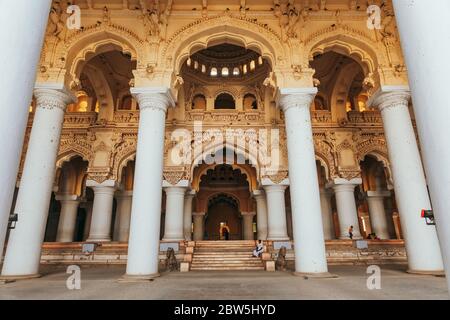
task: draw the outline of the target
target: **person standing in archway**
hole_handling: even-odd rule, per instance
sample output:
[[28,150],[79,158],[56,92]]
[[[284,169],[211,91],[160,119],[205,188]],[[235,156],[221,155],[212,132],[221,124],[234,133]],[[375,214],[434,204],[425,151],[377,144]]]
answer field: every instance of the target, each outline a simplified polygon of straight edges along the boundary
[[222,233],[224,240],[228,241],[230,237],[230,230],[226,222],[222,227]]

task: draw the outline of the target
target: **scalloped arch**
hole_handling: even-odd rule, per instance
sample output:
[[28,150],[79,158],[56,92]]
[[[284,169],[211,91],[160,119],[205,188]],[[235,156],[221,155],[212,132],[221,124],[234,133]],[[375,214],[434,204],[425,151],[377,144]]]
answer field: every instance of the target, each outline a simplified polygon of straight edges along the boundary
[[121,174],[123,169],[127,166],[129,162],[135,160],[136,156],[136,149],[137,147],[135,142],[130,142],[132,143],[128,144],[120,149],[116,154],[114,160],[114,166],[112,171],[113,175],[119,183],[121,182],[122,174]]
[[[377,69],[380,63],[381,58],[377,53],[378,51],[376,47],[377,45],[369,38],[362,34],[352,30],[347,30],[335,29],[330,32],[328,28],[316,33],[306,41],[305,51],[307,52],[309,61],[313,60],[314,55],[318,54],[322,54],[329,51],[333,51],[351,57],[361,64],[366,76],[370,73],[374,73]],[[348,32],[343,35],[343,31]]]
[[89,163],[89,158],[81,152],[75,150],[71,150],[62,153],[58,155],[57,159],[56,164],[57,169],[61,169],[64,164],[71,161],[73,159],[77,157],[81,157],[83,160]]
[[78,78],[77,70],[80,70],[79,66],[90,59],[89,58],[99,53],[114,50],[119,50],[125,54],[129,54],[132,60],[139,63],[144,56],[144,42],[140,39],[131,31],[121,26],[110,26],[95,28],[79,32],[70,38],[56,50],[64,62],[66,71],[68,69],[68,76],[73,80]]
[[254,50],[261,54],[273,67],[281,60],[288,59],[284,46],[279,36],[271,29],[261,24],[245,19],[228,16],[217,16],[197,21],[181,29],[169,40],[167,45],[163,48],[161,56],[166,68],[175,70],[175,73],[179,73],[182,65],[189,56],[198,51],[217,44],[228,43],[243,46],[246,48]]
[[327,181],[330,181],[331,179],[331,169],[330,171],[331,166],[326,156],[320,153],[321,152],[316,152],[315,155],[316,160],[320,162],[321,166],[325,169],[325,177]]
[[[204,159],[205,155],[207,155],[214,151],[216,151],[221,148],[228,149],[233,151],[237,154],[244,156],[246,160],[250,161],[251,165],[256,169],[256,174],[255,181],[249,181],[251,190],[255,190],[257,186],[257,182],[259,175],[260,171],[260,167],[258,161],[258,155],[253,154],[248,150],[239,146],[234,145],[228,142],[224,142],[222,143],[218,143],[213,145],[209,145],[208,148],[204,149],[201,155],[197,156],[192,163],[190,170],[191,181],[194,186],[194,170],[198,167],[200,162]],[[241,170],[243,168],[238,166]],[[251,175],[248,176],[251,177]]]

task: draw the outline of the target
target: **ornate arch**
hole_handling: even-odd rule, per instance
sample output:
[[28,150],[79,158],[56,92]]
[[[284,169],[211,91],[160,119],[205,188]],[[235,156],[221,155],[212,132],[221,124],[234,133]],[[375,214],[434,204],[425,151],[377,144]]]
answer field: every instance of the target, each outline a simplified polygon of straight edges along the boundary
[[379,55],[377,43],[373,41],[370,37],[363,32],[354,29],[348,26],[336,26],[322,29],[309,36],[305,41],[305,52],[309,55],[307,60],[312,61],[315,54],[322,54],[328,51],[334,51],[353,58],[362,66],[366,76],[377,72],[378,67],[383,60],[383,57]]
[[57,168],[62,168],[63,164],[78,156],[82,158],[84,161],[91,162],[93,157],[93,153],[91,149],[91,145],[86,142],[86,141],[74,139],[68,140],[63,140],[60,145],[56,163]]
[[333,156],[333,150],[332,146],[325,141],[321,140],[315,140],[317,139],[314,140],[315,148],[316,160],[319,160],[322,165],[326,170],[326,174],[327,180],[329,180],[333,179],[336,175],[337,174],[335,164],[335,159]]
[[[224,195],[231,198],[236,201],[239,211],[241,211],[241,202],[238,196],[231,192],[227,191],[217,191],[208,196],[208,197],[205,203],[207,207],[212,199],[218,196],[223,195]],[[207,209],[206,207],[205,209]]]
[[[193,181],[197,178],[194,175],[194,171],[199,165],[205,157],[207,155],[214,151],[218,150],[222,148],[231,150],[237,154],[244,156],[246,160],[250,161],[251,165],[256,169],[256,175],[253,179],[253,174],[244,166],[237,164],[232,164],[233,168],[242,170],[246,173],[249,179],[249,185],[251,190],[256,190],[258,182],[258,178],[260,173],[260,167],[258,163],[258,155],[253,154],[248,150],[239,146],[234,145],[228,142],[224,141],[223,143],[218,143],[213,145],[209,145],[205,150],[204,148],[202,154],[196,156],[191,166],[190,171],[191,182],[194,187],[199,184],[199,181]],[[215,165],[208,166],[209,169],[215,166]]]
[[110,24],[94,25],[86,28],[82,31],[76,32],[63,43],[59,44],[56,50],[56,57],[60,58],[62,63],[61,68],[67,70],[66,84],[71,85],[78,80],[81,67],[92,57],[96,54],[113,50],[118,50],[131,56],[131,60],[141,63],[144,56],[144,41],[138,37],[135,33],[125,27],[109,23]]
[[124,143],[118,147],[115,151],[114,162],[113,171],[112,169],[113,176],[120,184],[122,175],[122,170],[127,166],[129,162],[135,160],[137,147],[137,140],[129,140]]
[[389,184],[393,186],[393,179],[392,172],[389,159],[388,151],[386,141],[381,139],[371,139],[363,141],[357,144],[357,157],[358,163],[362,162],[366,156],[372,156],[378,161],[382,163],[385,169],[386,173],[386,177]]
[[240,17],[234,17],[228,14],[217,16],[204,18],[196,21],[180,29],[167,41],[167,45],[162,48],[161,56],[162,62],[168,70],[173,70],[178,74],[184,62],[189,56],[198,51],[214,45],[226,42],[233,44],[240,45],[259,52],[273,67],[282,61],[286,62],[289,58],[279,35],[273,30],[266,25],[256,22],[253,20]]

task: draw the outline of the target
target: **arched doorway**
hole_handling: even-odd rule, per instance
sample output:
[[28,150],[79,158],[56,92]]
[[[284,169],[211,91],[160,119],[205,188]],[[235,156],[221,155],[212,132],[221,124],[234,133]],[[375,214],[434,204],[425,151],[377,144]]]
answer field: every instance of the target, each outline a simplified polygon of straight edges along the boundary
[[205,240],[227,240],[224,233],[224,228],[228,227],[229,232],[229,236],[228,240],[242,240],[242,224],[240,214],[239,203],[231,194],[222,193],[212,197],[209,201],[208,206],[208,210],[206,214],[205,225]]
[[256,170],[248,164],[238,165],[225,164],[213,165],[200,164],[194,171],[194,175],[197,175],[199,182],[198,191],[196,199],[196,211],[205,213],[204,230],[204,240],[226,240],[224,233],[225,225],[229,231],[229,235],[228,240],[244,240],[244,230],[248,221],[242,218],[243,214],[251,212],[255,212],[255,205],[251,193],[249,181],[256,175]]

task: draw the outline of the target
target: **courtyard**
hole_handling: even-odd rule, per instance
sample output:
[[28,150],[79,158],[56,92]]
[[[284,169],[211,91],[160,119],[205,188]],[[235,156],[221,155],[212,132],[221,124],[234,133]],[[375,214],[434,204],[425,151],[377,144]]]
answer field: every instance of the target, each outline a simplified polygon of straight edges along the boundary
[[445,279],[441,277],[412,275],[405,272],[406,266],[393,265],[381,267],[381,290],[369,290],[366,285],[369,275],[366,266],[331,266],[330,271],[339,277],[334,279],[308,279],[294,276],[289,272],[214,272],[166,273],[152,282],[128,283],[121,283],[117,281],[125,272],[125,268],[121,266],[103,267],[85,267],[81,269],[81,290],[69,290],[65,284],[70,276],[64,267],[42,267],[43,277],[37,279],[14,282],[0,285],[0,300],[14,299],[53,300],[95,300],[99,299],[114,300],[259,300],[311,300],[315,299],[334,300],[357,300],[361,299],[374,300],[429,300],[444,300],[449,298]]

